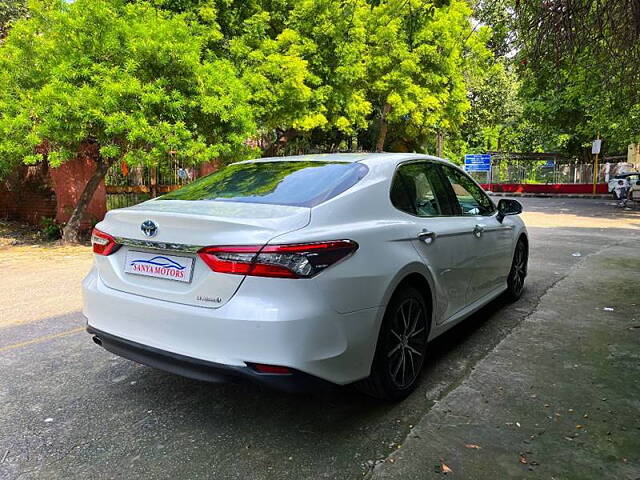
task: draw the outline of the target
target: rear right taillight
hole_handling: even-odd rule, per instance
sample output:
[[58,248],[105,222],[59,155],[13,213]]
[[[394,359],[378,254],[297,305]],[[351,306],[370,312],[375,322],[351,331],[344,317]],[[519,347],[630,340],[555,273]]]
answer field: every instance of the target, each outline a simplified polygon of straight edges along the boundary
[[96,254],[105,256],[109,255],[117,250],[120,246],[116,241],[114,237],[106,233],[94,228],[92,233],[91,240],[93,251]]
[[337,241],[258,246],[212,246],[201,249],[198,253],[204,262],[215,272],[254,276],[285,278],[310,278],[332,265],[354,253],[358,247],[358,243],[348,240],[337,240]]

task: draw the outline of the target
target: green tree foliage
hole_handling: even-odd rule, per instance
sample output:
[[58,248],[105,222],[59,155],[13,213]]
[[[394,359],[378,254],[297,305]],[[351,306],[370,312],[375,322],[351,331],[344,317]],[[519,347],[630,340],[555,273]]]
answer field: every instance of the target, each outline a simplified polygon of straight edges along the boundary
[[23,0],[0,0],[0,40],[5,37],[13,21],[25,15],[27,11]]
[[462,136],[470,150],[475,153],[480,153],[488,151],[519,151],[522,145],[521,131],[523,126],[523,108],[520,96],[520,83],[513,68],[501,62],[492,64],[482,75],[476,75],[469,79],[468,84],[471,107],[461,131]]
[[[471,12],[465,1],[436,2],[391,0],[376,2],[361,0],[338,2],[327,0],[304,0],[288,3],[283,0],[277,2],[248,2],[241,7],[234,2],[220,1],[216,3],[216,11],[225,32],[229,58],[237,65],[252,93],[252,103],[261,132],[266,154],[275,153],[291,140],[304,138],[309,148],[332,149],[340,145],[370,149],[395,148],[420,149],[426,138],[438,131],[458,128],[469,106],[463,72],[471,51],[468,46],[475,36],[469,20]],[[199,2],[192,12],[202,8]]]
[[469,106],[463,72],[467,65],[465,55],[468,49],[467,42],[473,34],[469,18],[471,12],[465,2],[453,0],[448,4],[439,7],[430,2],[412,1],[391,1],[372,8],[369,20],[374,25],[369,34],[370,58],[367,67],[367,76],[370,82],[369,97],[378,114],[379,122],[376,149],[383,150],[385,146],[385,127],[387,122],[411,151],[420,147],[425,136],[441,130],[448,131],[459,127]]
[[516,25],[520,48],[517,59],[520,63],[526,116],[532,120],[547,144],[554,144],[571,155],[588,157],[590,141],[600,132],[605,141],[604,146],[610,152],[624,152],[628,143],[640,140],[640,34],[640,11],[637,1],[616,0],[537,0],[518,4]]
[[118,160],[134,165],[156,165],[172,156],[193,164],[214,159],[228,160],[249,157],[252,153],[245,140],[256,132],[252,111],[248,103],[249,92],[238,76],[233,63],[204,48],[212,40],[211,27],[189,24],[186,18],[156,9],[145,3],[128,4],[105,0],[78,0],[72,3],[53,1],[32,3],[29,18],[16,22],[0,49],[0,162],[5,169],[16,162],[36,162],[45,159],[54,167],[74,157],[84,143],[97,143],[96,173],[87,185],[65,229],[65,239],[74,240],[85,209],[101,179],[110,165]]

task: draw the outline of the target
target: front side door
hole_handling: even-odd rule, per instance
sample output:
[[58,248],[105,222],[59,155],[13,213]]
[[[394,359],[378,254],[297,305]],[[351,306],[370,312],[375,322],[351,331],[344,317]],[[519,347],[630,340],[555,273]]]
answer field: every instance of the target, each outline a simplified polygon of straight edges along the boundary
[[498,221],[496,208],[493,203],[483,190],[465,173],[458,169],[447,165],[439,165],[453,198],[454,206],[454,214],[459,218],[466,219],[471,239],[471,247],[474,253],[475,260],[470,283],[466,298],[467,303],[471,303],[505,285],[511,262],[513,238],[513,227],[512,222],[505,218],[503,222]]
[[393,204],[400,210],[413,216],[416,229],[413,244],[431,273],[436,285],[436,321],[441,323],[454,315],[466,305],[466,297],[475,265],[471,233],[473,221],[468,218],[454,215],[451,196],[444,176],[438,172],[436,163],[425,161],[415,161],[400,165],[394,178],[391,195]]

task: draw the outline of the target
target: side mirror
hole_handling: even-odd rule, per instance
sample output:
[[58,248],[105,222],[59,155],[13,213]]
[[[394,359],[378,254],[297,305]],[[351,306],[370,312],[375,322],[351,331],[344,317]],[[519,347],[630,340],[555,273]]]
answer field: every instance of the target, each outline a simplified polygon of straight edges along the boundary
[[498,203],[498,213],[497,218],[501,223],[505,217],[511,215],[516,215],[521,214],[523,210],[521,203],[515,200],[509,199],[501,199]]

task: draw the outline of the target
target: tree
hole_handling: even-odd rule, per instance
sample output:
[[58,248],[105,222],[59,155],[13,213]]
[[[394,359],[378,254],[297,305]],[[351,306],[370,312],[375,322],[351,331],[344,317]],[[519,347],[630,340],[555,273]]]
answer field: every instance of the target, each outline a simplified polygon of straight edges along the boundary
[[525,114],[534,120],[546,138],[570,154],[590,159],[589,144],[599,131],[604,138],[606,150],[616,152],[624,151],[628,143],[640,140],[640,38],[640,3],[636,0],[536,0],[516,3],[516,24],[520,50],[517,56],[523,81],[523,93],[527,101]]
[[274,155],[298,150],[329,151],[343,148],[424,150],[426,144],[437,135],[458,130],[469,107],[465,83],[464,72],[478,51],[472,45],[488,41],[472,29],[470,18],[471,12],[465,0],[350,0],[339,2],[331,0],[219,0],[211,3],[201,0],[156,0],[156,4],[174,11],[185,11],[200,19],[205,5],[215,10],[224,40],[210,45],[218,54],[226,56],[236,65],[251,93],[251,104],[255,113],[265,154]]
[[8,32],[12,23],[13,22],[26,14],[26,8],[23,0],[0,0],[0,41],[4,38]]
[[220,35],[215,29],[215,19],[210,16],[208,25],[190,23],[186,16],[159,10],[144,2],[129,4],[116,0],[77,0],[72,3],[61,1],[39,1],[32,3],[29,18],[17,21],[0,48],[0,163],[5,171],[17,162],[31,163],[46,160],[54,167],[73,158],[83,144],[97,144],[99,154],[94,158],[95,172],[86,185],[63,231],[63,239],[70,242],[77,241],[79,227],[88,203],[110,166],[117,162],[126,162],[132,165],[157,165],[173,156],[192,164],[217,159],[222,161],[245,158],[255,154],[245,141],[257,131],[248,102],[249,93],[240,79],[233,64],[205,46]]
[[[293,65],[300,65],[298,83],[271,97],[271,101],[263,107],[275,117],[265,125],[282,123],[281,129],[293,128],[297,132],[306,132],[313,145],[331,149],[346,140],[349,145],[356,136],[361,148],[382,150],[388,145],[387,138],[390,128],[394,140],[409,141],[411,149],[421,148],[421,142],[415,140],[441,129],[454,129],[458,127],[468,106],[463,75],[465,42],[473,34],[469,20],[470,11],[464,1],[436,2],[393,0],[370,2],[363,0],[336,2],[328,0],[303,0],[296,3],[285,22],[284,30],[272,40],[269,16],[265,15],[263,21],[252,24],[267,40],[241,52],[240,58],[259,57],[258,70],[264,69],[270,54],[288,55],[288,60],[275,62],[281,67],[272,69],[274,74],[282,74]],[[268,92],[274,91],[278,84],[273,76],[262,82]],[[282,115],[281,103],[300,119],[290,119]],[[297,94],[307,87],[308,95],[302,98]],[[307,101],[294,104],[293,100],[301,98]]]
[[525,147],[522,143],[521,133],[523,125],[527,121],[523,116],[523,104],[520,94],[520,82],[512,66],[502,61],[489,61],[475,72],[469,68],[467,75],[468,95],[471,107],[461,129],[461,135],[470,152],[480,153],[492,150],[518,151]]
[[276,154],[282,145],[294,138],[300,132],[306,132],[325,125],[327,120],[324,114],[323,93],[320,87],[320,80],[309,68],[309,62],[303,56],[304,45],[303,40],[297,31],[288,27],[279,32],[275,32],[270,28],[271,14],[266,11],[260,11],[244,21],[241,34],[229,40],[229,54],[241,73],[243,80],[251,92],[251,104],[264,140],[264,154],[269,155]]
[[377,113],[378,125],[375,149],[379,151],[385,149],[389,127],[393,128],[396,140],[401,140],[409,150],[422,149],[426,135],[438,136],[449,130],[456,130],[460,125],[469,106],[464,77],[466,41],[473,34],[469,19],[471,11],[465,2],[456,0],[449,2],[399,1],[382,2],[371,8],[369,22],[372,26],[369,33],[370,56],[367,67],[367,75],[371,83],[367,94]]

